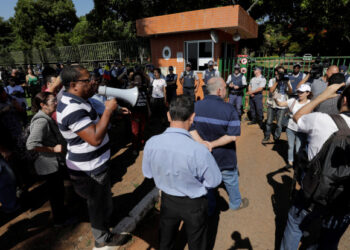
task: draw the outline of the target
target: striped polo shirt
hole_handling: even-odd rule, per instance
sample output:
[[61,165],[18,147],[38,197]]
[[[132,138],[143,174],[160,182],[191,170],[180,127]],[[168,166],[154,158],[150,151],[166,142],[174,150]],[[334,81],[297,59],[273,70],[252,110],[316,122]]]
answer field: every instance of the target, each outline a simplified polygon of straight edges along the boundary
[[92,124],[97,124],[99,117],[89,102],[79,97],[67,92],[64,92],[57,106],[57,120],[60,131],[67,142],[67,147],[66,164],[69,169],[77,171],[83,171],[92,174],[99,174],[107,168],[106,162],[110,159],[109,139],[107,133],[105,136],[102,143],[98,146],[93,146],[88,143],[79,137],[77,133],[83,130]]

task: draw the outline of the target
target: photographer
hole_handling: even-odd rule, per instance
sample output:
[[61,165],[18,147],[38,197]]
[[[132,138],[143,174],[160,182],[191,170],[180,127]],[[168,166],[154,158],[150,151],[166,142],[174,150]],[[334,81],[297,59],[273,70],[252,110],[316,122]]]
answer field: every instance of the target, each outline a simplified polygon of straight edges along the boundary
[[275,142],[279,140],[282,130],[282,126],[283,118],[287,110],[287,107],[279,106],[272,97],[274,97],[282,102],[287,101],[288,97],[287,94],[291,95],[293,90],[289,78],[285,76],[285,70],[283,66],[280,66],[276,68],[277,71],[276,80],[270,88],[269,93],[270,97],[268,103],[268,112],[266,126],[265,135],[262,143],[268,143],[270,139],[272,123],[275,117],[277,121],[277,127],[274,133],[273,137]]

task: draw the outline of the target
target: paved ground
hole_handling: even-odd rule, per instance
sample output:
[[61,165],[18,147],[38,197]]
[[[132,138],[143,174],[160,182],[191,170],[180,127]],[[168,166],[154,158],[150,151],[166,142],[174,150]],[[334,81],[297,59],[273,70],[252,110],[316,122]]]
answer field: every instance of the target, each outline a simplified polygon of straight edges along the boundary
[[[286,153],[287,145],[283,142],[277,146],[271,144],[266,146],[261,145],[262,133],[256,126],[250,127],[243,125],[242,136],[238,142],[238,159],[241,176],[240,181],[241,192],[244,197],[248,197],[250,201],[249,208],[236,212],[227,210],[227,202],[228,198],[223,188],[219,190],[222,198],[220,203],[221,211],[218,221],[211,221],[211,228],[215,229],[217,223],[217,233],[212,242],[215,244],[214,249],[252,249],[273,250],[278,243],[284,227],[285,216],[288,208],[288,194],[291,183],[291,173],[279,171],[285,164],[283,157]],[[50,208],[44,194],[45,186],[38,182],[31,190],[29,198],[33,199],[30,208],[23,209],[20,214],[9,217],[0,214],[0,249],[57,249],[61,250],[72,249],[93,249],[93,240],[89,225],[86,218],[85,209],[79,206],[75,209],[82,221],[76,225],[61,229],[56,229],[51,226],[50,215]],[[138,157],[133,156],[130,149],[125,145],[114,149],[117,153],[112,163],[113,200],[116,208],[112,222],[113,226],[130,211],[152,187],[152,183],[145,181],[142,175],[141,168],[142,151]],[[130,250],[157,249],[159,213],[156,206],[153,210],[137,228],[131,241],[121,248]],[[339,250],[345,250],[350,249],[350,228],[343,237]],[[182,233],[178,238],[178,249],[184,248],[186,243]],[[68,198],[68,204],[74,203],[77,199],[74,195]]]
[[[239,211],[233,211],[227,210],[227,205],[228,197],[222,188],[219,189],[220,194],[223,198],[221,208],[222,210],[219,216],[218,226],[214,249],[220,250],[227,249],[255,249],[260,250],[275,249],[279,244],[283,231],[289,204],[288,195],[291,184],[291,173],[279,170],[286,165],[283,158],[286,154],[287,147],[285,134],[282,135],[284,140],[279,146],[271,144],[264,146],[260,143],[263,137],[261,130],[256,126],[249,127],[244,125],[242,129],[242,137],[237,141],[238,149],[238,158],[240,173],[240,187],[242,195],[250,199],[250,206],[246,209]],[[134,241],[126,248],[130,250],[153,249],[157,249],[157,224],[159,220],[159,213],[155,210],[139,227],[135,233]],[[339,249],[344,250],[350,249],[350,229],[348,229],[341,242]],[[180,236],[178,240],[178,247],[183,249],[184,242],[183,237]],[[215,223],[213,223],[210,228],[215,229]]]

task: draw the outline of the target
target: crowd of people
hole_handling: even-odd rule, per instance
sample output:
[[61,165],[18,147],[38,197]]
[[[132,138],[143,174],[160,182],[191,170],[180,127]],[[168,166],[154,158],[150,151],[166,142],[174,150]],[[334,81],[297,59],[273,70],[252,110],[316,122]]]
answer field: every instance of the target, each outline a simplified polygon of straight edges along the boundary
[[[248,81],[238,64],[234,65],[226,80],[222,79],[213,61],[208,61],[208,69],[203,72],[203,84],[190,62],[186,63],[184,71],[177,75],[171,65],[166,73],[152,65],[127,67],[117,60],[102,67],[96,61],[91,72],[81,65],[59,64],[54,67],[27,66],[26,75],[23,69],[13,69],[9,72],[4,69],[0,70],[0,132],[0,194],[1,210],[9,214],[21,208],[19,197],[29,187],[26,178],[31,164],[36,174],[46,179],[48,187],[47,191],[52,211],[54,225],[61,226],[75,222],[64,209],[64,175],[68,176],[76,193],[86,201],[87,207],[96,248],[120,244],[123,236],[109,231],[109,219],[113,211],[109,168],[110,150],[109,128],[113,116],[123,116],[130,124],[132,148],[135,156],[144,148],[142,168],[145,177],[154,179],[155,185],[161,190],[160,249],[173,249],[177,230],[181,221],[185,223],[189,249],[207,249],[207,220],[217,212],[217,187],[223,182],[229,197],[229,208],[233,210],[243,209],[249,206],[249,200],[240,195],[238,161],[236,151],[236,141],[241,132],[241,123],[243,112],[242,101],[245,95],[249,96],[249,125],[258,124],[265,134],[262,143],[280,143],[281,135],[285,128],[288,140],[287,170],[293,168],[295,181],[293,200],[280,249],[297,249],[302,236],[309,230],[308,225],[316,219],[322,218],[321,235],[318,241],[307,249],[336,249],[340,239],[350,223],[350,165],[348,155],[350,148],[349,138],[350,114],[350,78],[345,65],[340,67],[332,65],[318,76],[301,72],[301,64],[295,64],[291,74],[281,64],[275,68],[274,77],[267,82],[260,67],[254,67],[254,77]],[[138,88],[137,103],[132,107],[128,103],[98,94],[98,87],[103,85],[121,89]],[[145,141],[145,129],[149,122],[150,117],[166,127],[171,124],[164,132]],[[266,121],[263,113],[264,91],[268,91]],[[205,98],[199,101],[196,97],[201,84]],[[183,95],[177,96],[178,85],[182,88]],[[334,168],[341,169],[330,175],[326,175]],[[30,108],[34,114],[29,121],[28,112]],[[309,177],[318,174],[318,179]]]

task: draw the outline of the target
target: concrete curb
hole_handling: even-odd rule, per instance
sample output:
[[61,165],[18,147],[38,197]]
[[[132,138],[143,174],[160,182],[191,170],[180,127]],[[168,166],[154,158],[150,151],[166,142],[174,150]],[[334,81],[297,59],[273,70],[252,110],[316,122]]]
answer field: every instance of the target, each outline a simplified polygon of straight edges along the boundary
[[[156,202],[158,201],[160,194],[160,193],[159,189],[155,187],[129,212],[129,216],[123,219],[112,229],[112,233],[117,233],[125,235],[126,236],[122,237],[121,242],[124,242],[130,235],[133,230],[135,230],[137,225],[153,207]],[[120,248],[120,246],[116,247],[102,248],[104,249],[112,249],[116,250]]]

